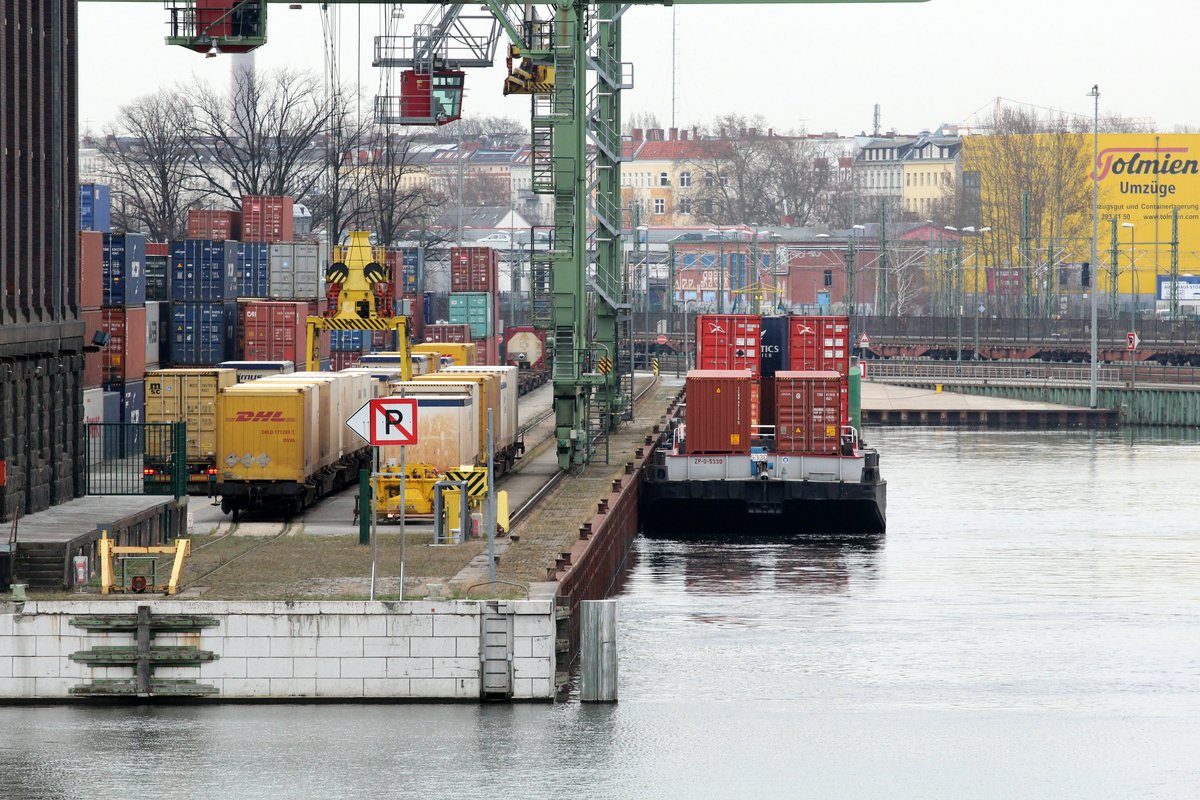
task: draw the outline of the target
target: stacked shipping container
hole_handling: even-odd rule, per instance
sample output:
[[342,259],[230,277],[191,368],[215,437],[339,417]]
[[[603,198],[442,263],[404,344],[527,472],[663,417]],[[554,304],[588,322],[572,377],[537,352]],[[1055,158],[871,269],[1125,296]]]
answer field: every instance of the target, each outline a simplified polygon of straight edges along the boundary
[[[469,326],[469,340],[475,342],[479,365],[496,365],[500,363],[499,353],[502,324],[499,312],[499,254],[495,249],[487,247],[455,247],[450,250],[450,296],[449,321],[453,324],[465,324]],[[451,339],[433,339],[429,329],[440,326],[427,326],[426,341],[455,341]]]
[[[696,325],[697,365],[700,370],[744,369],[751,375],[753,387],[748,391],[753,419],[765,432],[774,429],[776,445],[780,452],[803,454],[838,454],[843,425],[849,424],[849,402],[848,379],[851,349],[848,318],[818,316],[760,317],[748,315],[699,315]],[[692,384],[689,373],[689,421],[694,421],[696,412],[692,399]],[[688,449],[693,453],[692,426],[688,427]],[[700,393],[709,389],[702,381],[695,387]],[[715,435],[701,444],[712,448]],[[735,424],[727,419],[721,425]]]

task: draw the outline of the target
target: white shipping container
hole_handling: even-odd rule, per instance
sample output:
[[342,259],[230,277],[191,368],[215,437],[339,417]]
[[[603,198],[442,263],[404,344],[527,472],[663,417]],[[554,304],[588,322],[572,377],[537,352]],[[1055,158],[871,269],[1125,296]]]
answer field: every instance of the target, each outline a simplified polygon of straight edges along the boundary
[[271,244],[269,256],[268,292],[271,299],[290,300],[312,300],[320,298],[323,274],[321,256],[318,245],[304,242],[286,242]]
[[[513,366],[479,366],[473,367],[452,366],[441,369],[442,374],[491,374],[500,376],[500,420],[496,420],[492,423],[496,429],[496,449],[501,449],[515,442],[519,431],[518,399],[519,391],[518,368]],[[486,429],[486,413],[483,422]]]
[[[469,390],[443,387],[443,391],[435,394],[412,394],[417,399],[418,415],[418,444],[407,447],[404,455],[407,465],[427,464],[440,471],[476,464],[477,439],[473,428],[476,407]],[[380,448],[380,462],[384,465],[398,466],[400,462],[400,448],[392,446]]]
[[391,396],[416,396],[466,392],[472,401],[472,411],[469,429],[472,437],[470,447],[471,459],[459,465],[477,465],[486,462],[486,441],[483,430],[486,419],[486,407],[483,403],[480,384],[472,382],[447,382],[396,381],[391,384]]
[[[107,420],[104,415],[103,388],[87,389],[83,393],[83,420],[85,424],[101,423],[119,420]],[[99,428],[92,431],[92,438],[99,438],[100,434]]]
[[160,356],[160,343],[163,338],[164,331],[160,330],[161,310],[161,301],[146,301],[146,358],[147,370],[156,367],[161,363]]

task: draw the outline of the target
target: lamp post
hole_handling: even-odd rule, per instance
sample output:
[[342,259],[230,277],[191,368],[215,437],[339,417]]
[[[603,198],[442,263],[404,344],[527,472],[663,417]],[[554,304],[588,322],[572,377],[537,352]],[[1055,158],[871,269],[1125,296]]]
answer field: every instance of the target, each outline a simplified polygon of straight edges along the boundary
[[1120,227],[1129,229],[1130,237],[1131,281],[1131,326],[1136,325],[1135,321],[1137,316],[1140,297],[1138,292],[1139,284],[1135,259],[1135,224],[1131,222],[1123,222]]
[[710,228],[707,232],[718,236],[719,244],[717,263],[718,282],[717,301],[718,313],[724,313],[724,288],[725,282],[724,277],[724,230],[719,226],[714,229]]
[[[1097,256],[1098,252],[1098,207],[1099,185],[1098,169],[1099,165],[1098,132],[1098,105],[1100,93],[1097,85],[1093,85],[1089,96],[1094,97],[1094,153],[1092,178],[1093,182],[1093,233],[1091,245],[1091,260],[1089,268],[1095,274],[1098,270]],[[1098,382],[1098,331],[1097,294],[1098,282],[1093,278],[1089,287],[1090,299],[1090,360],[1089,405],[1092,409],[1097,408]]]
[[[638,261],[640,278],[638,287],[642,289],[641,303],[644,311],[644,327],[647,338],[644,345],[644,354],[648,354],[650,329],[650,310],[649,271],[648,254],[648,225],[640,224],[634,228],[634,254]],[[647,245],[643,249],[642,245]]]
[[[957,305],[956,343],[956,361],[961,364],[962,348],[962,319],[963,315],[962,296],[962,242],[961,237],[957,241],[955,251],[955,267],[951,275],[952,280],[950,298],[952,306],[950,310],[954,313],[953,306]],[[946,230],[958,233],[959,229],[953,226],[945,226]]]
[[[684,317],[684,334],[683,338],[684,356],[684,370],[685,374],[690,369],[691,355],[688,349],[688,304],[700,302],[694,298],[689,300],[684,301],[683,305]],[[694,346],[691,351],[694,352]]]

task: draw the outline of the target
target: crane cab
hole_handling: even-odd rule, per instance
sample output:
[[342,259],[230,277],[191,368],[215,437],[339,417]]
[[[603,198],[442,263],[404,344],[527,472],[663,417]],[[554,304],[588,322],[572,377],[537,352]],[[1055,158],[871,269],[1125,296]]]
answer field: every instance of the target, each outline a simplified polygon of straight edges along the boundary
[[211,57],[223,52],[232,53],[245,53],[266,43],[267,0],[168,0],[166,6],[169,13],[169,35],[165,38],[168,44],[182,46]]
[[377,121],[383,124],[416,125],[443,125],[460,119],[465,75],[464,71],[449,69],[436,69],[428,73],[406,70],[401,75],[401,96],[380,96],[376,98],[376,111]]

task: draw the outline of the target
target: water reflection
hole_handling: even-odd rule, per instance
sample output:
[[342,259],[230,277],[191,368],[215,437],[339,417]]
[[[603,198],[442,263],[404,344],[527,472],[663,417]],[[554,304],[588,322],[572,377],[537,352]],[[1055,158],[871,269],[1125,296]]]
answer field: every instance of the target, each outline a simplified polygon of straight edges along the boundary
[[651,580],[672,583],[682,580],[683,588],[695,594],[748,595],[783,592],[799,594],[830,594],[849,591],[852,578],[868,581],[876,577],[878,556],[886,540],[883,535],[853,536],[808,536],[788,538],[725,535],[711,538],[682,537],[676,538],[657,535],[641,539],[637,551]]

